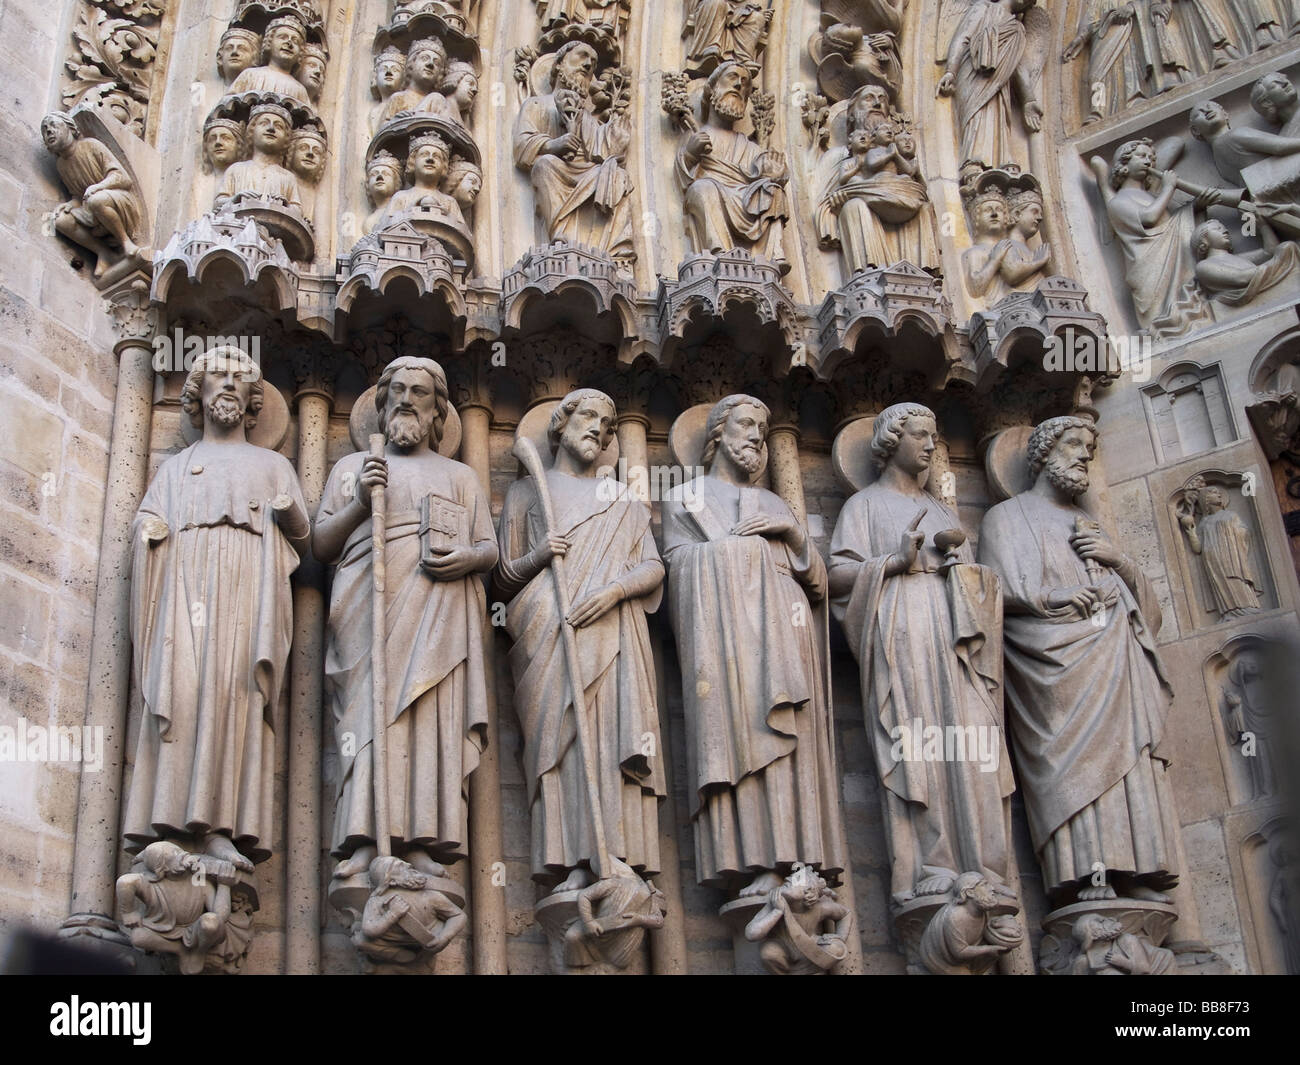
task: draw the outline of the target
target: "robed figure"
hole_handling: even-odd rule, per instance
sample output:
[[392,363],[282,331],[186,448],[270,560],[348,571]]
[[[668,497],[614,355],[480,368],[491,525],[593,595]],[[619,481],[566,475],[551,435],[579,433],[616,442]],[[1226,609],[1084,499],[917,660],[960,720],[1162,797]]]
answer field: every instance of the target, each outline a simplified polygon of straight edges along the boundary
[[597,55],[590,45],[575,40],[560,48],[552,73],[554,92],[525,99],[514,128],[513,143],[515,165],[529,172],[535,195],[536,212],[546,225],[549,239],[581,243],[623,260],[633,255],[631,224],[631,180],[623,163],[631,140],[631,125],[621,103],[605,122],[597,118],[590,105],[590,89]]
[[[500,563],[496,572],[496,586],[507,600],[506,631],[514,641],[509,656],[524,744],[524,769],[531,820],[532,878],[558,892],[587,887],[600,854],[592,820],[583,757],[577,738],[571,682],[560,627],[563,619],[575,628],[607,853],[647,877],[659,871],[658,801],[666,794],[653,662],[645,613],[658,609],[664,572],[650,529],[651,511],[611,477],[597,477],[597,460],[613,434],[616,414],[612,399],[591,388],[566,395],[551,418],[547,433],[555,464],[545,472],[557,526],[548,532],[533,478],[518,480],[507,491],[500,522]],[[560,618],[550,560],[562,556],[571,609],[567,619]]]
[[[1162,745],[1173,692],[1155,649],[1162,614],[1153,587],[1134,561],[1120,553],[1075,501],[1086,489],[1096,441],[1096,426],[1089,418],[1061,417],[1040,424],[1031,435],[1028,451],[1033,487],[990,509],[983,522],[978,556],[1001,576],[1005,607],[1004,630],[1008,713],[1032,840],[1052,901],[1091,900],[1124,896],[1167,902],[1160,893],[1176,883],[1176,836],[1178,828]],[[1105,884],[1092,879],[1104,871]]]
[[365,873],[377,853],[373,769],[372,598],[374,594],[370,489],[379,482],[386,486],[386,732],[389,832],[393,852],[423,874],[442,875],[443,865],[467,854],[467,780],[477,765],[486,739],[485,594],[479,574],[490,570],[498,558],[489,509],[473,470],[436,452],[448,412],[448,386],[441,366],[428,358],[402,357],[390,362],[380,377],[374,399],[387,442],[383,459],[359,452],[343,457],[330,473],[317,516],[313,545],[320,562],[334,565],[324,669],[341,761],[331,840],[337,858],[336,881]]
[[[935,415],[924,405],[905,403],[889,407],[876,418],[871,447],[879,478],[847,500],[834,530],[830,570],[834,609],[860,665],[866,727],[881,783],[886,830],[892,855],[892,895],[897,903],[918,895],[945,895],[962,873],[980,873],[997,891],[1010,877],[1010,795],[1015,787],[1002,727],[1002,604],[997,576],[975,562],[955,511],[923,488],[937,442]],[[925,757],[927,737],[964,737],[961,757]]]
[[846,865],[840,848],[838,786],[826,661],[828,652],[825,613],[813,607],[827,596],[825,564],[786,503],[773,493],[752,484],[765,463],[768,408],[753,396],[735,395],[716,403],[708,418],[703,464],[708,473],[671,493],[662,508],[664,552],[668,565],[671,616],[680,660],[687,735],[688,778],[692,783],[690,811],[695,830],[698,881],[749,895],[767,894],[800,862],[834,880]]
[[247,441],[246,430],[262,408],[263,383],[255,363],[236,348],[219,348],[198,357],[181,391],[182,410],[204,433],[198,441],[164,461],[145,496],[133,526],[131,625],[135,673],[144,706],[122,832],[132,853],[163,837],[190,841],[244,871],[270,856],[273,831],[274,720],[292,637],[291,575],[307,542],[309,528],[305,505],[293,466],[280,454]]

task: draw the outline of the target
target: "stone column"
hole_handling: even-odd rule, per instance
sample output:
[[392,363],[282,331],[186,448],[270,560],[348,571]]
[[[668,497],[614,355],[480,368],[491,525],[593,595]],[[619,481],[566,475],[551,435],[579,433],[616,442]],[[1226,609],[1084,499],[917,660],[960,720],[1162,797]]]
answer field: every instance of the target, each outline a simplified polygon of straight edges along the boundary
[[[287,727],[289,747],[286,836],[285,927],[285,972],[292,974],[317,974],[320,966],[322,826],[321,810],[326,804],[321,792],[322,761],[324,644],[327,607],[325,596],[325,569],[311,556],[304,558],[294,578],[294,630],[290,669],[290,707]],[[297,471],[308,510],[314,519],[323,491],[326,472],[327,433],[332,403],[333,375],[319,358],[295,358],[294,366],[298,387],[295,397],[298,417]]]
[[649,505],[649,479],[647,433],[649,419],[639,411],[620,412],[617,427],[620,455],[626,471],[624,481],[636,497]]
[[[500,756],[495,689],[495,632],[490,616],[484,632],[488,700],[486,745],[469,783],[469,829],[470,843],[469,868],[474,974],[501,975],[507,974],[506,935],[507,912],[504,878],[501,809]],[[475,395],[457,407],[462,420],[461,460],[477,473],[486,499],[491,500],[490,471],[490,408]]]
[[81,771],[74,848],[70,916],[64,923],[61,934],[125,943],[114,921],[114,893],[119,846],[120,804],[131,670],[130,609],[131,529],[147,485],[154,375],[152,341],[158,317],[150,305],[148,280],[138,274],[107,294],[104,301],[119,337],[113,348],[119,363],[107,481],[105,489],[87,697],[84,724],[103,731],[103,765],[99,772]]
[[788,504],[799,522],[806,525],[807,519],[798,449],[800,435],[797,427],[791,424],[781,423],[770,426],[767,442],[770,480],[772,490]]

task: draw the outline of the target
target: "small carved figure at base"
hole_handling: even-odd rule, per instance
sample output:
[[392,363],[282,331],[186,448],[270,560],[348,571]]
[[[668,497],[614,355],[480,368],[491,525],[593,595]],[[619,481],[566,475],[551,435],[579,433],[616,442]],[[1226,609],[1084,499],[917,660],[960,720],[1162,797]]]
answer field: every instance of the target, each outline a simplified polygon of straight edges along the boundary
[[1165,975],[1175,967],[1174,953],[1166,948],[1155,946],[1140,936],[1124,931],[1120,920],[1096,914],[1085,914],[1075,922],[1072,932],[1078,950],[1070,971],[1072,975]]
[[932,918],[922,935],[919,948],[920,961],[929,972],[942,975],[981,975],[993,967],[999,958],[1019,945],[1024,937],[1019,921],[1010,914],[989,915],[1002,904],[996,887],[979,872],[966,872],[957,877],[952,890],[952,897]]
[[237,880],[233,863],[210,855],[193,854],[171,840],[161,840],[148,845],[136,859],[132,872],[119,877],[116,884],[117,908],[132,945],[138,950],[177,955],[182,974],[197,974],[203,971],[208,953],[224,941],[231,912],[231,885]]
[[372,889],[360,919],[353,928],[352,940],[357,949],[373,962],[407,963],[416,960],[422,952],[440,953],[465,927],[468,921],[464,911],[434,885],[432,876],[419,872],[409,863],[391,856],[378,856],[369,865],[369,875]]
[[796,863],[784,882],[771,889],[763,908],[746,924],[745,937],[751,942],[761,942],[760,957],[766,970],[774,975],[819,975],[829,973],[849,953],[847,940],[852,924],[852,914],[838,899],[835,892],[812,866]]
[[564,929],[563,957],[566,967],[583,969],[597,965],[605,970],[626,968],[640,947],[646,930],[663,928],[664,922],[664,896],[651,881],[642,879],[626,863],[613,859],[613,876],[598,880],[581,889],[576,899],[577,918]]

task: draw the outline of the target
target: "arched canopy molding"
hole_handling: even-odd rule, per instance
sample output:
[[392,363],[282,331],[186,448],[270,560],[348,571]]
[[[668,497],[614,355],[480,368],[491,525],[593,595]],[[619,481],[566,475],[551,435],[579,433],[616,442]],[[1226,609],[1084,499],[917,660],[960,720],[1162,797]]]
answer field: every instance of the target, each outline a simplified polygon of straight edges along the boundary
[[417,272],[394,269],[385,279],[380,292],[367,287],[355,289],[345,315],[341,307],[336,319],[335,341],[352,353],[365,368],[367,382],[372,384],[389,360],[404,355],[416,355],[441,360],[461,349],[465,320],[460,294],[441,286],[432,292],[422,292]]
[[607,255],[584,245],[563,240],[528,251],[506,274],[502,283],[500,310],[503,337],[524,336],[554,327],[568,328],[597,343],[615,347],[618,361],[629,365],[643,347],[644,331],[636,308],[634,284]]
[[943,293],[941,279],[903,261],[888,268],[866,270],[854,275],[842,288],[829,293],[817,313],[819,357],[818,376],[828,380],[836,376],[841,365],[856,354],[863,343],[876,348],[889,339],[902,342],[895,346],[919,349],[912,358],[925,365],[937,388],[951,379],[964,379],[969,376],[951,320],[951,305]]
[[297,308],[297,275],[274,263],[264,263],[251,274],[248,261],[228,248],[215,248],[194,260],[175,258],[162,264],[154,274],[151,299],[162,312],[162,321],[184,320],[221,322],[221,333],[231,333],[228,322],[250,318],[283,323],[286,327],[295,324]]
[[464,344],[467,310],[464,294],[448,273],[428,271],[415,263],[389,263],[374,271],[354,270],[339,289],[335,301],[333,337],[342,343],[355,328],[365,326],[400,309],[411,313],[412,319],[427,323],[432,332],[445,334],[450,348],[458,349]]

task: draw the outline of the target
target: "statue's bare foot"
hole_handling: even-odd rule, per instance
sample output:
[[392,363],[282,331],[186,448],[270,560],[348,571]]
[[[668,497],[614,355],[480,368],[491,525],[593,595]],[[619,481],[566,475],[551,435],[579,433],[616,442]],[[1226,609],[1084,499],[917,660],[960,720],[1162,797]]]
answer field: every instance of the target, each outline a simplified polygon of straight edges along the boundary
[[1171,902],[1170,896],[1148,886],[1140,884],[1134,884],[1127,887],[1124,893],[1124,897],[1145,901],[1160,903],[1167,903]]
[[106,257],[100,256],[96,258],[96,264],[93,270],[92,275],[94,279],[99,279],[104,276],[108,269],[108,263]]
[[777,873],[770,871],[765,871],[758,874],[752,882],[740,891],[738,897],[742,898],[767,895],[771,890],[780,886],[783,880]]
[[333,880],[345,880],[367,872],[371,861],[376,853],[374,848],[361,847],[349,857],[339,862],[333,874]]
[[951,891],[955,878],[946,874],[937,874],[923,879],[918,882],[915,889],[915,896],[946,895]]
[[417,847],[411,849],[405,857],[406,862],[418,871],[431,876],[443,877],[447,874],[444,866],[435,860],[425,851]]
[[1078,901],[1085,902],[1093,901],[1112,900],[1117,898],[1117,893],[1113,887],[1108,883],[1099,887],[1090,885],[1080,888],[1078,895]]
[[559,884],[552,890],[551,894],[559,894],[563,892],[580,890],[590,885],[594,881],[591,873],[583,867],[578,867],[573,870],[566,879]]
[[236,869],[250,874],[254,868],[253,862],[240,852],[229,838],[217,833],[208,836],[204,845],[204,849],[207,854],[222,860],[230,862]]

